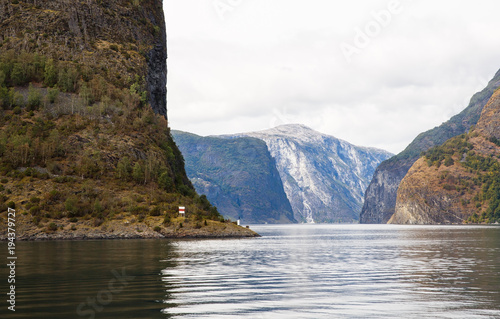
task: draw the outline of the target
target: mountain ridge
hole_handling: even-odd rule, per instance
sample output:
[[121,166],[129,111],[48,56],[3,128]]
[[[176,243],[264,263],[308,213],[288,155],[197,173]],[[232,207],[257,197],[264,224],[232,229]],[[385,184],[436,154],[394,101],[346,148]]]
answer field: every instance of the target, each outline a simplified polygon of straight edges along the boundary
[[375,169],[382,159],[388,158],[393,154],[379,149],[355,146],[345,141],[329,135],[318,132],[302,124],[289,124],[257,132],[224,135],[220,137],[229,138],[245,136],[255,137],[265,141],[271,154],[275,160],[288,197],[292,205],[295,219],[301,222],[357,222],[365,189]]
[[482,111],[481,116],[475,128],[469,133],[450,139],[441,146],[431,149],[413,165],[402,181],[398,191],[396,210],[388,223],[403,224],[452,224],[472,222],[494,223],[500,219],[500,143],[498,139],[500,135],[500,91],[496,90]]
[[219,209],[221,213],[233,220],[241,219],[245,223],[292,223],[296,222],[289,202],[283,190],[283,186],[274,162],[264,142],[258,139],[247,137],[228,139],[212,136],[202,137],[192,133],[173,130],[172,135],[184,155],[187,173],[197,191],[201,194],[205,194],[210,201]]
[[473,95],[468,106],[461,112],[439,126],[420,134],[400,153],[386,161],[382,162],[376,171],[370,184],[365,193],[365,199],[360,217],[360,223],[372,223],[376,224],[387,223],[391,217],[395,212],[397,193],[399,185],[413,164],[417,161],[420,156],[421,152],[426,151],[434,146],[442,144],[450,138],[468,132],[471,126],[476,124],[480,117],[482,110],[495,90],[500,86],[500,69],[489,82],[485,89]]

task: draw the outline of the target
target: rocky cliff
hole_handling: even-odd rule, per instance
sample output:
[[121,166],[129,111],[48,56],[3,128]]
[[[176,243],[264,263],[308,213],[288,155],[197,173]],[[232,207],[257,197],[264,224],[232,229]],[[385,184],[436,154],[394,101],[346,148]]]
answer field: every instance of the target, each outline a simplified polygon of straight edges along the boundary
[[[214,230],[217,236],[224,236],[224,229],[228,229],[216,209],[203,197],[197,195],[185,172],[183,157],[172,139],[166,118],[166,34],[162,2],[158,0],[139,0],[81,1],[58,0],[48,1],[27,0],[23,1],[0,1],[0,239],[5,239],[7,208],[15,209],[17,214],[23,216],[17,237],[27,239],[164,237],[183,233],[206,234]],[[186,206],[187,219],[179,220],[177,206]],[[240,234],[254,236],[254,232],[244,229]]]
[[360,223],[386,223],[394,213],[396,204],[397,192],[400,183],[410,168],[420,156],[421,152],[425,151],[436,145],[440,145],[452,137],[468,132],[471,126],[476,124],[479,119],[482,110],[495,90],[500,86],[500,70],[489,83],[485,89],[475,94],[472,98],[467,108],[462,112],[440,126],[419,135],[403,152],[384,162],[378,167],[369,186],[366,191],[365,198],[360,218]]
[[402,181],[398,189],[395,213],[388,223],[403,224],[452,224],[470,222],[497,222],[500,218],[500,143],[498,139],[500,135],[500,91],[497,90],[484,108],[476,127],[473,131],[451,139],[441,146],[431,149],[413,165]]
[[240,216],[243,223],[291,223],[295,222],[292,209],[284,191],[282,183],[274,161],[263,141],[253,138],[246,137],[231,139],[216,137],[202,137],[192,134],[179,131],[172,131],[172,135],[185,157],[187,173],[198,193],[206,195],[210,202],[214,204],[224,216],[236,221]]
[[87,73],[99,74],[118,86],[130,86],[138,76],[146,82],[148,98],[151,106],[156,113],[166,116],[166,31],[162,2],[149,0],[145,1],[114,0],[106,1],[76,1],[64,0],[48,1],[27,0],[23,1],[0,1],[0,40],[2,51],[14,50],[20,54],[30,52],[62,61],[70,61],[77,65]]
[[303,125],[284,125],[265,131],[242,134],[243,135],[258,138],[266,142],[268,148],[276,163],[285,191],[293,209],[295,219],[300,222],[317,222],[322,223],[349,222],[358,222],[362,204],[364,192],[377,166],[384,160],[390,157],[390,153],[382,150],[355,146],[345,141],[315,131]]

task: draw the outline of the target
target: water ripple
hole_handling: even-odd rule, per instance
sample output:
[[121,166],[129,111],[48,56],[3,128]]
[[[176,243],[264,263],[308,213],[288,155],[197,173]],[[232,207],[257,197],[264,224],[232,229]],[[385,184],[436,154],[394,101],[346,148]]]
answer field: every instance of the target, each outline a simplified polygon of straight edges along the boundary
[[321,226],[263,226],[254,228],[266,236],[255,240],[197,241],[180,241],[175,244],[179,255],[177,268],[164,268],[161,279],[172,288],[163,312],[177,318],[416,318],[481,318],[500,317],[500,299],[498,289],[500,281],[500,260],[498,256],[500,228],[443,227]]

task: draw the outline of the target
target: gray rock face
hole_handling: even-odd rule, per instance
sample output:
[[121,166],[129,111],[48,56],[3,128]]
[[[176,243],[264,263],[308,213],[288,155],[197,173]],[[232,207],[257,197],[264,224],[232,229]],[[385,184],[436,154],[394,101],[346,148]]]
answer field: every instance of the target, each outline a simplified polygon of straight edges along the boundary
[[[157,2],[157,12],[147,12],[147,17],[154,25],[159,27],[155,33],[155,37],[156,45],[147,54],[147,59],[148,69],[146,79],[147,90],[149,93],[149,98],[151,106],[155,113],[162,115],[167,119],[167,62],[167,41],[166,28],[162,6],[161,2]],[[161,13],[158,18],[157,13]]]
[[216,206],[221,214],[236,221],[240,216],[243,223],[295,223],[293,212],[284,190],[275,162],[263,141],[253,138],[246,137],[230,139],[215,137],[202,137],[192,134],[179,131],[171,131],[174,138],[185,158],[186,170],[188,175],[199,194],[205,194],[212,204]]
[[[130,72],[145,79],[150,103],[155,113],[167,117],[166,98],[167,53],[166,42],[166,31],[162,1],[150,0],[137,1],[135,5],[132,1],[113,0],[101,1],[81,1],[61,0],[43,1],[27,0],[15,5],[8,1],[1,0],[0,5],[0,39],[2,43],[5,37],[12,37],[21,33],[25,34],[26,42],[16,49],[30,52],[34,51],[49,57],[57,58],[62,56],[66,59],[80,62],[95,68],[97,63],[101,63],[106,72],[115,76],[117,82],[126,82]],[[19,14],[27,15],[34,6],[44,9],[38,13],[36,19],[8,21],[13,11],[24,12]],[[139,51],[146,48],[147,69],[138,63],[139,58],[130,58],[130,54],[145,54]],[[122,52],[128,51],[128,59],[118,52],[104,50],[104,39],[106,43],[115,45]],[[40,45],[48,40],[52,42],[51,46]],[[4,45],[1,50],[7,49]],[[93,52],[85,55],[84,52]]]
[[380,165],[376,171],[371,182],[366,191],[364,204],[360,217],[360,223],[372,224],[387,223],[395,211],[396,202],[398,187],[410,168],[420,156],[421,152],[425,151],[434,146],[440,145],[451,138],[469,131],[470,127],[478,122],[482,110],[494,92],[500,85],[500,71],[498,71],[485,89],[473,96],[468,107],[463,111],[438,127],[421,134],[402,152]]
[[155,113],[162,115],[167,119],[167,90],[166,86],[167,82],[167,62],[166,64],[167,55],[165,26],[161,30],[162,35],[158,39],[159,43],[151,50],[149,52],[147,56],[148,66],[148,70],[146,78],[147,88],[149,93],[150,103]]
[[363,200],[363,195],[376,168],[382,161],[389,158],[392,154],[382,150],[355,146],[332,136],[322,134],[302,125],[285,125],[265,131],[249,133],[243,135],[259,138],[265,141],[271,154],[276,161],[277,166],[285,191],[293,209],[295,219],[300,222],[318,222],[322,223],[341,222],[358,222]]
[[373,178],[365,193],[365,198],[360,218],[360,223],[371,224],[383,224],[387,223],[395,211],[395,205],[398,187],[401,181],[404,177],[409,169],[412,165],[412,161],[396,161],[386,160],[376,170],[373,176]]

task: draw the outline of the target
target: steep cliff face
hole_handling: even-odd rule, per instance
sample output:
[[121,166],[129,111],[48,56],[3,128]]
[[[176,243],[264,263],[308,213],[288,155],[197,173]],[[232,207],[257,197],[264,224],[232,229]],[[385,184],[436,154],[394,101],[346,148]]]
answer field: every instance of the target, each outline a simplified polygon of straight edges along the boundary
[[388,223],[403,224],[451,224],[469,222],[496,222],[500,217],[500,144],[497,139],[500,134],[500,92],[496,91],[484,109],[476,127],[472,132],[451,139],[441,146],[430,150],[414,164],[402,181],[398,189],[395,213]]
[[388,222],[391,224],[454,224],[461,223],[467,219],[469,212],[465,211],[461,206],[460,199],[466,200],[470,199],[470,195],[465,199],[461,193],[451,189],[447,190],[442,187],[443,180],[439,176],[453,176],[458,179],[463,180],[471,178],[464,170],[442,166],[438,169],[427,165],[425,158],[421,158],[414,164],[400,184],[399,188],[395,213]]
[[381,163],[377,168],[369,185],[365,193],[363,207],[360,216],[360,223],[369,224],[377,224],[386,223],[394,213],[395,209],[395,201],[397,190],[402,179],[406,174],[413,163],[413,159],[399,160],[397,156]]
[[187,174],[199,194],[205,194],[224,216],[237,220],[240,216],[243,223],[291,223],[295,222],[292,209],[284,191],[282,183],[274,161],[263,141],[253,138],[246,137],[231,139],[216,137],[202,137],[192,134],[179,131],[172,131],[172,135],[185,157]]
[[360,223],[387,223],[395,211],[397,192],[400,183],[410,168],[420,156],[420,153],[429,149],[434,146],[442,144],[449,139],[455,136],[468,132],[471,126],[476,124],[479,119],[482,110],[494,92],[500,85],[500,70],[489,83],[487,87],[473,96],[468,107],[462,112],[440,126],[419,135],[403,152],[384,162],[378,167],[368,188],[365,194],[365,199],[360,217]]
[[166,62],[167,58],[166,33],[165,24],[162,18],[159,23],[154,25],[158,26],[160,31],[157,31],[160,35],[155,45],[147,54],[148,69],[146,78],[147,86],[147,90],[149,93],[149,101],[154,112],[167,118],[167,67]]
[[[25,239],[114,238],[197,236],[226,236],[226,225],[220,222],[222,217],[206,198],[197,195],[186,174],[182,155],[171,137],[166,118],[166,34],[162,2],[158,0],[71,1],[67,0],[32,1],[0,1],[0,176],[0,240],[6,237],[6,208],[15,208],[22,217],[16,237]],[[186,220],[178,220],[178,206],[186,206]],[[240,235],[256,235],[243,228]]]
[[302,125],[284,125],[276,128],[260,132],[248,133],[244,135],[258,138],[265,141],[271,154],[276,161],[283,185],[294,212],[295,219],[300,222],[318,222],[322,223],[358,221],[363,199],[363,195],[376,167],[384,160],[392,156],[388,152],[376,149],[355,146],[332,136],[322,134]]
[[62,0],[46,1],[29,0],[25,1],[0,1],[0,41],[2,51],[13,50],[17,52],[31,52],[60,61],[67,61],[79,65],[85,73],[97,73],[110,81],[117,86],[129,86],[136,81],[137,76],[147,84],[148,101],[156,113],[166,116],[166,35],[162,1],[154,0],[131,1],[127,0],[93,1],[78,1]]

